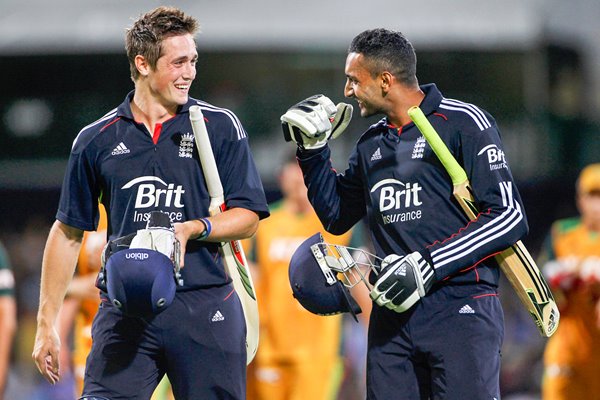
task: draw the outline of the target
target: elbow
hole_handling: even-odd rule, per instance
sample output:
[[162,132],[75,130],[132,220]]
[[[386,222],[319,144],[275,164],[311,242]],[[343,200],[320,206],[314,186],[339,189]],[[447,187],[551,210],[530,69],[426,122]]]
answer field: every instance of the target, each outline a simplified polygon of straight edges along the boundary
[[246,239],[250,238],[255,235],[258,229],[259,223],[259,217],[257,213],[251,211],[245,215],[249,216],[248,217],[245,222],[243,229],[240,232],[239,239]]
[[328,225],[323,225],[325,226],[325,230],[329,233],[337,236],[341,235],[347,232],[350,228],[344,225],[340,224],[330,224]]
[[258,216],[247,228],[243,235],[243,239],[246,239],[250,238],[255,235],[258,229],[259,223],[259,221]]

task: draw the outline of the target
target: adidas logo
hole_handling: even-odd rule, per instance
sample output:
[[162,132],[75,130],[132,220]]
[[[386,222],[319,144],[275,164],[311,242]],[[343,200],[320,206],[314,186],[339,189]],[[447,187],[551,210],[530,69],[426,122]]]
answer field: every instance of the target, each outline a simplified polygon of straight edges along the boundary
[[406,267],[405,265],[401,265],[395,272],[394,275],[396,276],[400,275],[402,276],[406,276]]
[[473,314],[476,312],[467,304],[466,304],[459,310],[459,314]]
[[215,314],[213,316],[211,320],[212,322],[216,322],[225,320],[224,316],[222,314],[218,309]]
[[372,154],[370,161],[374,161],[382,159],[381,151],[379,147],[378,147],[376,151]]
[[118,146],[112,151],[111,155],[118,155],[130,153],[130,151],[125,145],[123,142],[120,142]]

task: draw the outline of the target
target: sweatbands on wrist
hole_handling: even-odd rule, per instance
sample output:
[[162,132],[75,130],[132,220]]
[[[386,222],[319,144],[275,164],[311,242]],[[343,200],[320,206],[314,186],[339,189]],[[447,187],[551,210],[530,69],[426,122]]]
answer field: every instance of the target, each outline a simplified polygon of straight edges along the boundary
[[210,234],[212,230],[212,226],[210,222],[207,218],[198,218],[200,219],[197,219],[205,225],[205,229],[201,235],[196,239],[198,240],[203,240],[207,238]]

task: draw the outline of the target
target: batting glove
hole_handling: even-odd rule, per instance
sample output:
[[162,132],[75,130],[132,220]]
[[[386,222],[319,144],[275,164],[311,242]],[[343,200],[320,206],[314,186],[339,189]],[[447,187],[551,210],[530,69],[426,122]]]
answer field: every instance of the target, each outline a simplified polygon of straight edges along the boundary
[[380,306],[384,306],[391,310],[400,313],[407,311],[423,297],[424,297],[434,282],[434,271],[432,267],[422,256],[419,252],[414,252],[403,257],[393,254],[388,256],[383,260],[382,265],[383,269],[370,293],[370,297]]
[[299,147],[303,149],[316,149],[324,147],[328,140],[337,138],[344,131],[351,121],[353,109],[351,105],[344,103],[338,103],[337,106],[326,96],[319,94],[310,97],[289,108],[287,112],[280,117],[282,125],[285,141],[295,141]]

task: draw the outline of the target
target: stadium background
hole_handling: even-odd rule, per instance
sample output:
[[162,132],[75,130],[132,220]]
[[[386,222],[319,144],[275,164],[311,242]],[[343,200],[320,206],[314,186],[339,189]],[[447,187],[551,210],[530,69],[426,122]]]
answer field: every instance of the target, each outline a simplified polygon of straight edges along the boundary
[[[173,1],[169,2],[104,0],[92,2],[25,0],[3,0],[0,7],[0,236],[12,258],[17,284],[19,330],[14,348],[9,393],[33,393],[40,380],[30,358],[37,305],[41,256],[48,229],[54,218],[62,176],[72,141],[80,129],[117,105],[133,87],[123,47],[123,31],[137,15],[159,4],[176,5],[199,19],[203,32],[197,39],[199,51],[198,75],[190,95],[234,110],[244,124],[270,200],[278,199],[275,173],[279,158],[272,155],[290,148],[282,139],[278,119],[288,106],[314,93],[324,93],[339,102],[343,96],[345,51],[353,36],[367,28],[384,27],[403,31],[416,48],[420,83],[435,82],[446,96],[472,102],[491,112],[498,120],[509,161],[523,197],[530,224],[530,234],[524,241],[535,256],[552,220],[574,214],[574,186],[576,174],[587,163],[600,161],[600,24],[600,3],[596,0],[506,0],[491,3],[471,0],[406,2],[396,0],[364,2],[333,0],[327,2],[308,0],[298,3],[269,0]],[[522,393],[536,398],[540,375],[540,357],[544,342],[512,296],[506,294],[507,330],[502,378],[505,397]],[[361,132],[378,118],[364,120],[356,117],[348,131],[333,144],[335,166],[343,170],[348,153]]]

